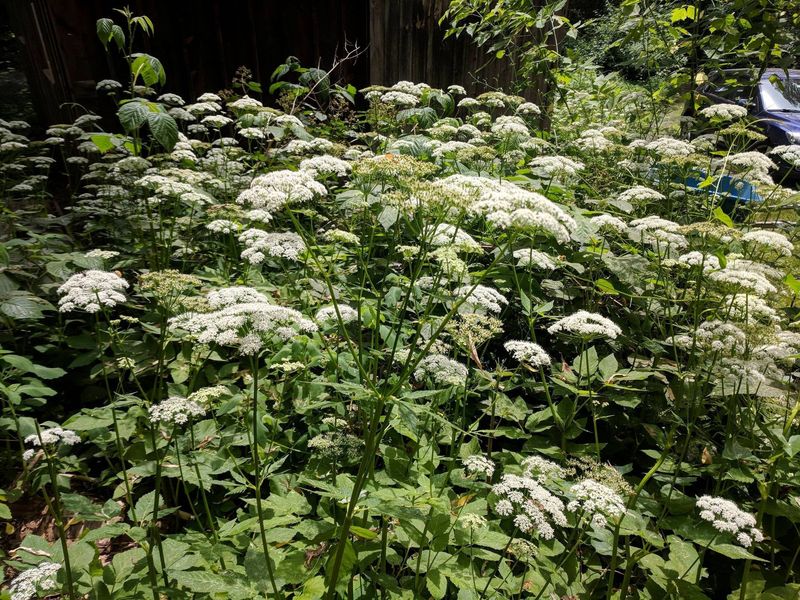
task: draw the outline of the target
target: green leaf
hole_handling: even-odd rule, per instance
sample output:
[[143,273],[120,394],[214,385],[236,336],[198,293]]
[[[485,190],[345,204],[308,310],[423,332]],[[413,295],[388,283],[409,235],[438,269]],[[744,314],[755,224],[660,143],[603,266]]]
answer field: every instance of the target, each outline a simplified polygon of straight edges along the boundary
[[11,318],[24,320],[31,319],[38,319],[43,317],[43,310],[49,308],[49,304],[42,300],[34,296],[29,296],[24,292],[20,292],[13,295],[8,295],[0,301],[0,312]]
[[149,113],[147,117],[149,126],[154,138],[166,150],[171,152],[178,140],[178,127],[176,122],[172,116],[164,112],[157,112],[155,113]]
[[103,133],[104,134],[92,134],[90,137],[91,140],[100,151],[102,153],[106,153],[116,147],[112,141],[112,135]]
[[724,212],[721,207],[717,207],[713,210],[712,215],[714,218],[728,227],[734,227],[734,224],[732,220],[729,215]]
[[792,435],[784,445],[784,450],[787,456],[790,458],[794,457],[800,450],[800,435]]
[[112,36],[112,29],[114,25],[113,21],[108,18],[102,18],[97,20],[96,25],[96,29],[97,35],[102,44],[106,47]]
[[135,58],[131,64],[131,74],[135,80],[140,77],[148,87],[157,84],[164,85],[166,78],[166,73],[159,59],[148,54],[140,53],[132,54]]
[[785,276],[784,283],[791,289],[793,293],[797,294],[800,293],[800,280],[797,279],[790,273]]
[[60,368],[45,367],[34,363],[26,357],[11,354],[0,356],[0,360],[12,366],[25,373],[32,373],[43,379],[55,379],[66,375],[66,371]]
[[755,561],[766,562],[765,559],[760,558],[744,549],[743,547],[737,545],[725,543],[713,544],[708,547],[713,551],[729,558],[737,560],[747,560],[747,559]]
[[139,129],[148,121],[148,117],[150,112],[146,106],[141,102],[137,100],[127,102],[120,107],[117,113],[120,123],[126,131],[134,131]]
[[324,578],[320,576],[316,576],[306,581],[300,593],[294,596],[294,600],[316,600],[322,598],[326,589],[325,586]]
[[375,532],[365,528],[351,525],[350,532],[359,537],[363,539],[370,540],[376,539],[379,535]]
[[447,590],[447,580],[443,574],[437,569],[433,569],[428,571],[425,577],[426,585],[427,588],[432,597],[436,600],[440,600],[445,597]]
[[606,279],[600,278],[595,281],[595,285],[597,289],[605,294],[612,295],[618,295],[619,293],[611,282]]

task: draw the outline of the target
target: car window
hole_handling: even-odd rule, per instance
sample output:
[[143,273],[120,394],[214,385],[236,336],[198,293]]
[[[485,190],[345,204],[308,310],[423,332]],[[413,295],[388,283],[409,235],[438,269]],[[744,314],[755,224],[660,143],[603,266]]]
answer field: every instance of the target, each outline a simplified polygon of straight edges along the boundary
[[714,91],[715,94],[735,104],[748,104],[750,96],[749,90],[746,86],[740,85],[735,85],[724,84],[715,86]]
[[760,87],[762,102],[765,110],[780,111],[800,111],[800,79],[796,78],[778,79],[774,81],[766,81],[762,82]]

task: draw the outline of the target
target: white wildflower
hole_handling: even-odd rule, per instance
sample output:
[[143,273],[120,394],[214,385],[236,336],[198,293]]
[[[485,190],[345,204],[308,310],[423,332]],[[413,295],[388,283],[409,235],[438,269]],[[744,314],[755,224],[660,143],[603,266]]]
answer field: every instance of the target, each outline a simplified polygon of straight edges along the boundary
[[256,177],[252,182],[250,188],[240,193],[236,200],[237,203],[249,206],[253,208],[262,208],[273,213],[291,203],[301,203],[308,202],[316,196],[326,195],[327,191],[323,185],[315,180],[312,174],[307,171],[278,170]]
[[551,271],[558,268],[556,261],[549,255],[536,249],[528,248],[513,251],[513,257],[518,260],[517,267],[524,267],[528,266],[540,269],[546,271]]
[[441,354],[431,354],[420,360],[414,373],[414,378],[419,381],[423,380],[426,376],[431,378],[435,382],[442,385],[460,386],[465,385],[468,372],[466,366]]
[[708,119],[717,119],[723,121],[730,121],[743,118],[747,116],[747,108],[738,105],[721,103],[723,104],[714,104],[698,111],[698,114]]
[[[348,305],[338,303],[337,307],[332,306],[324,307],[318,310],[314,318],[316,322],[323,326],[328,326],[338,324],[339,317],[344,325],[358,320],[359,314],[358,310]],[[337,318],[337,308],[339,316]]]
[[696,499],[696,506],[700,513],[700,518],[711,523],[715,529],[721,533],[730,534],[738,544],[746,548],[751,546],[753,542],[761,542],[764,538],[762,533],[757,527],[756,518],[751,514],[741,510],[734,502],[723,498],[704,495]]
[[562,318],[548,328],[548,332],[552,334],[559,333],[564,333],[583,338],[604,337],[615,339],[622,333],[621,329],[612,321],[598,314],[589,312],[584,310],[580,310],[572,315]]
[[149,407],[149,415],[151,423],[159,423],[175,425],[182,425],[187,423],[191,418],[203,416],[206,412],[202,405],[193,400],[177,396],[172,396],[165,400]]
[[481,285],[472,286],[468,285],[458,287],[453,292],[453,297],[457,299],[465,299],[459,308],[459,312],[471,312],[484,311],[498,313],[502,311],[502,305],[508,305],[508,300],[501,294],[492,288]]
[[743,235],[741,239],[742,243],[748,243],[772,250],[783,256],[791,256],[794,248],[793,243],[785,236],[779,232],[764,230],[751,230]]
[[629,229],[625,222],[618,218],[608,214],[603,214],[592,217],[589,222],[599,230],[604,229],[616,231],[620,233],[624,233]]
[[619,494],[607,486],[591,479],[585,479],[573,485],[570,489],[570,494],[575,498],[568,503],[567,508],[572,512],[583,511],[585,517],[590,518],[595,527],[605,527],[608,518],[618,518],[625,514],[625,502]]
[[500,481],[492,487],[492,493],[500,498],[494,505],[494,510],[499,516],[508,517],[513,516],[515,525],[521,532],[535,534],[543,539],[552,539],[555,534],[554,525],[566,528],[567,524],[563,502],[542,486],[534,477],[505,474]]
[[551,365],[551,358],[541,346],[532,342],[512,340],[505,343],[504,347],[517,361],[528,364],[533,367],[542,367]]
[[488,458],[482,455],[472,455],[465,458],[463,461],[466,471],[471,475],[476,474],[484,475],[487,479],[491,479],[495,471],[495,463]]
[[89,270],[74,275],[58,288],[57,292],[63,296],[58,302],[60,312],[67,312],[80,309],[92,313],[98,312],[104,306],[110,308],[126,301],[123,291],[129,287],[129,283],[115,273],[97,270]]
[[61,568],[60,564],[52,562],[42,562],[36,566],[22,572],[13,579],[10,584],[8,590],[10,592],[11,600],[29,600],[35,597],[39,597],[41,592],[47,593],[55,591],[58,585],[55,579],[55,575]]
[[241,254],[241,258],[252,264],[261,264],[266,257],[281,258],[296,261],[300,260],[300,255],[305,249],[305,245],[301,237],[293,232],[268,232],[258,229],[247,229],[239,237],[239,241],[243,243],[245,247]]
[[564,174],[568,176],[574,176],[579,171],[584,168],[584,164],[564,156],[552,155],[534,157],[528,164],[532,167],[542,171],[551,177],[558,174]]

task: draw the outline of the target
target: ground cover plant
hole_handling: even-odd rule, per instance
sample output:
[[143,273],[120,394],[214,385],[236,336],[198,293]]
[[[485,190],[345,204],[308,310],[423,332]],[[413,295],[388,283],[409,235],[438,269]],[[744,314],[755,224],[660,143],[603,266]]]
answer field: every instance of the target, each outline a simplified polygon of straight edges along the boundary
[[[800,351],[795,248],[797,196],[778,165],[800,166],[800,145],[756,151],[762,136],[739,106],[704,106],[694,123],[706,133],[690,141],[654,125],[653,98],[606,75],[585,74],[564,84],[547,132],[539,130],[541,108],[521,97],[491,91],[472,98],[457,84],[443,90],[412,82],[354,91],[332,85],[319,70],[291,85],[285,111],[269,108],[244,92],[206,93],[192,102],[153,90],[165,81],[160,61],[135,51],[136,36],[153,34],[153,23],[128,13],[97,24],[101,40],[131,66],[130,82],[102,81],[97,86],[118,109],[120,128],[106,133],[92,114],[50,128],[45,139],[28,139],[25,122],[0,122],[3,198],[0,294],[4,490],[0,490],[0,518],[5,524],[5,594],[14,600],[58,595],[69,598],[651,598],[798,598],[800,402],[795,368]],[[727,208],[717,185],[724,175],[752,182],[764,200],[754,208]],[[70,196],[67,203],[52,197],[53,176]],[[700,187],[686,185],[702,171]]]

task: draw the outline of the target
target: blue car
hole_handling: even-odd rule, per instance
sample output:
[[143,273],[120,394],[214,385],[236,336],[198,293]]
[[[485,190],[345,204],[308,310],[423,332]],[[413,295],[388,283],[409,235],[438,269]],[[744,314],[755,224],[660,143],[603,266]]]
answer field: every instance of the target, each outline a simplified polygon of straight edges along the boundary
[[711,104],[722,103],[730,103],[747,107],[750,114],[763,129],[768,138],[770,146],[793,144],[800,144],[800,70],[766,69],[758,82],[753,83],[751,72],[738,70],[717,71],[711,74],[706,82],[699,86],[697,91],[708,99]]
[[[752,71],[735,69],[712,72],[706,81],[698,87],[697,92],[707,100],[709,104],[726,103],[746,107],[750,115],[768,138],[765,144],[769,147],[793,144],[800,144],[800,70],[766,69],[758,81],[754,81]],[[783,179],[785,183],[800,183],[800,168],[794,168],[777,157],[773,157],[779,167],[779,179]]]

